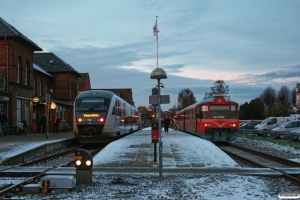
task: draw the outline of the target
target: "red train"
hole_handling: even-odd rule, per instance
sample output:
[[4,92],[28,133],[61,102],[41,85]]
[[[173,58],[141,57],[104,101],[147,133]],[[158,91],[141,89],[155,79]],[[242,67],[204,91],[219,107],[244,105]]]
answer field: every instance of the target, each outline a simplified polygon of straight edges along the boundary
[[239,134],[238,103],[234,101],[223,95],[213,95],[213,98],[205,99],[187,107],[180,111],[176,113],[177,121],[177,129],[186,132],[197,135],[204,139],[215,142],[224,142],[233,141],[237,139]]

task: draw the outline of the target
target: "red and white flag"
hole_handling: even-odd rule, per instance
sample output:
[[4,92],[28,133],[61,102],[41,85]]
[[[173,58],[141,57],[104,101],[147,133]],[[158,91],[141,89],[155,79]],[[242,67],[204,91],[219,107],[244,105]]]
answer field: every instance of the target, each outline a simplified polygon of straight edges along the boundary
[[156,36],[157,36],[157,35],[159,31],[157,29],[157,17],[153,28],[153,35]]

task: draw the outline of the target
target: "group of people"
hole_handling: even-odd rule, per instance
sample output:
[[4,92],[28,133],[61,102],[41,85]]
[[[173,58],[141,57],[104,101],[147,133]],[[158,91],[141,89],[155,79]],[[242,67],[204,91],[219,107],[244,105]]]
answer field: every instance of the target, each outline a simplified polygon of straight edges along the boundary
[[[4,115],[2,111],[0,111],[0,136],[4,136],[8,135],[8,120],[5,114]],[[45,113],[39,120],[40,128],[41,133],[46,133],[46,124],[47,120],[46,115]],[[58,135],[59,124],[60,126],[61,121],[58,114],[56,116],[53,121],[53,134],[55,131]],[[27,125],[22,122],[20,122],[17,124],[18,130],[18,134],[26,134],[25,126]]]
[[[46,133],[46,124],[47,120],[46,115],[45,113],[40,119],[39,124],[40,122],[40,127],[41,133]],[[61,122],[61,121],[59,117],[59,115],[56,115],[53,121],[53,134],[55,131],[57,135],[58,133],[59,126]]]

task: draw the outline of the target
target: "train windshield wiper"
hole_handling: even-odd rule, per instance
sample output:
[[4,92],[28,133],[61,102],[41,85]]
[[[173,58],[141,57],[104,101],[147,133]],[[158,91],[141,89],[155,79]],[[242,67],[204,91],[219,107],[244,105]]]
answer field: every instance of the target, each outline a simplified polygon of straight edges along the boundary
[[90,110],[94,110],[94,108],[100,107],[100,103],[98,103],[94,105],[90,108],[88,109]]

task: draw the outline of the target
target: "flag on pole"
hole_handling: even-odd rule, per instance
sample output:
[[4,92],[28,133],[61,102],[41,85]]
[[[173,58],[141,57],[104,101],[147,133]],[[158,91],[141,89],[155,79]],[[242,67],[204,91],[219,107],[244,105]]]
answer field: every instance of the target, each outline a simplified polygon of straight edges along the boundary
[[153,35],[156,36],[157,36],[157,35],[159,31],[157,29],[157,17],[153,28]]

